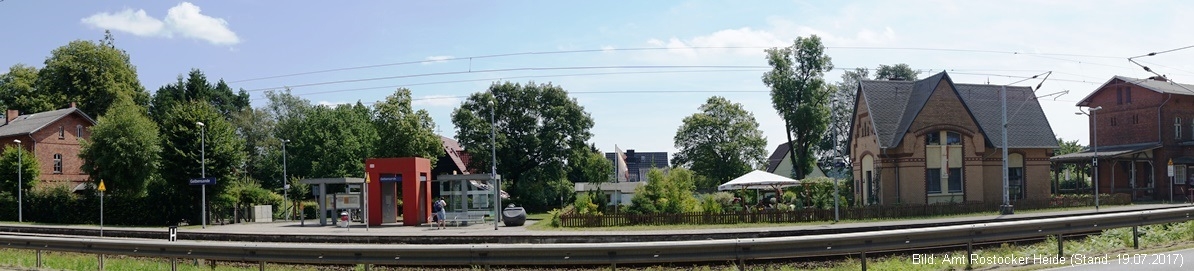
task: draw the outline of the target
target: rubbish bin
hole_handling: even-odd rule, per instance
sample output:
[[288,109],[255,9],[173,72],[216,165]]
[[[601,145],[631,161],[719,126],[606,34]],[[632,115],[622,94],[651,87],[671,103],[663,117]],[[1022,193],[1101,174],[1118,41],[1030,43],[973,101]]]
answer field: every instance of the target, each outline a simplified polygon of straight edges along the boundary
[[347,211],[343,211],[340,215],[341,222],[341,226],[346,228],[349,227],[349,215]]
[[504,209],[502,213],[503,224],[506,226],[520,226],[524,225],[526,218],[526,213],[523,207],[515,207],[511,206]]

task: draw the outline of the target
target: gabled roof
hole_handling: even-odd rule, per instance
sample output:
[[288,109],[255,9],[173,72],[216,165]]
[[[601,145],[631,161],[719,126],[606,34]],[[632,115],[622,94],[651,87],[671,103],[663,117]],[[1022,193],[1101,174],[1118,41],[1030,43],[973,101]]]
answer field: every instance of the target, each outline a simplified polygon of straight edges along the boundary
[[0,126],[0,137],[31,134],[40,130],[64,117],[73,113],[77,113],[84,119],[94,126],[97,123],[90,117],[77,108],[68,108],[19,116],[4,125]]
[[[1002,121],[1000,92],[1002,85],[956,84],[943,72],[917,81],[896,81],[860,80],[859,85],[861,94],[860,99],[865,99],[880,148],[889,148],[899,145],[937,86],[943,81],[950,85],[967,110],[967,114],[979,127],[987,140],[989,146],[1002,147],[1001,123]],[[1054,148],[1058,146],[1050,125],[1031,88],[1008,86],[1007,90],[1008,124],[1008,145],[1012,148]]]
[[[766,172],[771,173],[775,173],[779,165],[786,159],[790,159],[789,151],[790,149],[790,142],[781,144],[775,149],[768,159],[768,162]],[[822,177],[826,176],[820,165],[818,165],[805,177]]]
[[469,174],[468,171],[467,165],[464,160],[461,156],[461,152],[463,152],[463,149],[457,141],[451,138],[440,136],[445,154],[450,158],[452,162],[457,168],[461,174]]
[[773,152],[768,159],[768,164],[766,170],[768,172],[774,172],[778,166],[785,158],[788,154],[789,147],[790,143],[783,143],[778,146]]
[[1165,81],[1150,79],[1141,79],[1122,76],[1116,76],[1113,77],[1098,87],[1097,86],[1096,91],[1089,94],[1078,102],[1076,106],[1087,106],[1090,102],[1090,98],[1100,90],[1112,84],[1118,80],[1160,93],[1187,95],[1194,95],[1194,85],[1186,84],[1181,84],[1170,81]]

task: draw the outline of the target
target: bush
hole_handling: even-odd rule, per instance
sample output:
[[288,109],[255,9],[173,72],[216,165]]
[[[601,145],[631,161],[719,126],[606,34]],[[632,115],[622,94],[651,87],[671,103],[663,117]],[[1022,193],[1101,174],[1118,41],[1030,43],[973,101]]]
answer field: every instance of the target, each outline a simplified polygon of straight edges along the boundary
[[591,215],[600,215],[602,214],[599,206],[592,201],[589,193],[580,193],[576,198],[573,204],[579,214]]
[[734,206],[734,195],[727,192],[715,192],[717,193],[705,194],[698,196],[701,200],[701,211],[708,213],[720,213],[728,210],[732,210]]

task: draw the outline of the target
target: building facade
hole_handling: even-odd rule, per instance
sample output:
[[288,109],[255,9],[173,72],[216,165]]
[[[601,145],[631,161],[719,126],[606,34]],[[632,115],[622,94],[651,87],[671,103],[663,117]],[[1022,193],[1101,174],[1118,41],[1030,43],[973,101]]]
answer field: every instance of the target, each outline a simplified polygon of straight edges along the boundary
[[[627,180],[633,182],[646,181],[647,175],[650,169],[654,168],[665,169],[670,167],[668,153],[666,152],[637,152],[633,149],[629,149],[625,151],[626,159],[626,163],[628,174]],[[608,152],[604,156],[614,165],[618,165],[614,159],[616,153]]]
[[[1169,200],[1171,196],[1184,198],[1181,192],[1186,180],[1194,179],[1194,134],[1194,85],[1178,84],[1159,77],[1143,79],[1114,76],[1076,104],[1080,111],[1087,115],[1090,126],[1091,147],[1082,152],[1056,156],[1051,159],[1057,163],[1093,164],[1096,157],[1098,178],[1093,181],[1101,194],[1127,193],[1135,200]],[[1174,183],[1168,176],[1167,165],[1172,160],[1175,170]]]
[[[958,202],[1001,202],[1004,194],[1002,164],[1001,85],[955,84],[947,73],[943,72],[918,81],[880,81],[864,80],[859,82],[850,133],[850,151],[856,198],[863,204],[924,204]],[[1008,123],[1007,134],[1009,181],[1007,192],[1011,201],[1023,199],[1046,199],[1050,193],[1050,157],[1058,145],[1050,125],[1031,88],[1008,86],[1007,93]]]
[[72,103],[71,107],[52,111],[21,115],[17,110],[7,110],[3,125],[0,125],[0,145],[7,146],[16,146],[15,140],[21,141],[20,146],[26,151],[33,153],[39,162],[40,174],[37,178],[47,185],[52,184],[69,185],[73,188],[86,182],[90,177],[82,171],[83,160],[79,157],[81,146],[79,141],[90,137],[90,130],[96,123],[92,118],[77,108]]

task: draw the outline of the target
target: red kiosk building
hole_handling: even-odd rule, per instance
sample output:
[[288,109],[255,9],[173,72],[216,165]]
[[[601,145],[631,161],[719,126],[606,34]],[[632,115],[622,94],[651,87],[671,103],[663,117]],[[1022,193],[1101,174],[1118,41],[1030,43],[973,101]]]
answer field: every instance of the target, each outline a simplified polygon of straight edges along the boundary
[[367,183],[368,200],[367,202],[369,219],[368,224],[373,226],[397,222],[397,197],[399,186],[402,190],[403,214],[402,226],[414,226],[426,222],[432,199],[431,163],[429,159],[412,157],[402,158],[371,158],[365,160],[368,179],[377,181]]

